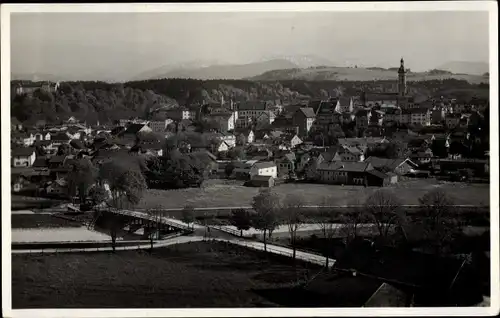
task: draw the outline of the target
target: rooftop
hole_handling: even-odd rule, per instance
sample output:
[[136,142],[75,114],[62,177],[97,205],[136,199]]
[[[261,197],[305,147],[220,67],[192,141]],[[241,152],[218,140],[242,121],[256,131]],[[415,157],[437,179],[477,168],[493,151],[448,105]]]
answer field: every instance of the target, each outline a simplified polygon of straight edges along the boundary
[[257,162],[253,165],[257,168],[260,169],[264,169],[269,168],[276,167],[276,164],[274,162],[268,161],[266,162]]
[[306,108],[299,108],[299,111],[307,118],[312,118],[316,117],[315,113],[313,108],[308,107]]
[[368,171],[373,169],[373,168],[370,163],[360,162],[335,162],[331,163],[323,162],[318,166],[317,170],[339,171],[354,172],[363,172]]

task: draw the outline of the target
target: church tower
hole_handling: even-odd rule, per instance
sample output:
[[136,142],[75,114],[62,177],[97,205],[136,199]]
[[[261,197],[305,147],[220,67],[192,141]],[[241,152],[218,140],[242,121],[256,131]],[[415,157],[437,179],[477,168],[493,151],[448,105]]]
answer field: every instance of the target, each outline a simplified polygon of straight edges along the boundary
[[398,71],[398,92],[399,96],[405,96],[407,92],[406,79],[406,71],[404,65],[404,60],[405,59],[401,58],[400,63],[400,67]]

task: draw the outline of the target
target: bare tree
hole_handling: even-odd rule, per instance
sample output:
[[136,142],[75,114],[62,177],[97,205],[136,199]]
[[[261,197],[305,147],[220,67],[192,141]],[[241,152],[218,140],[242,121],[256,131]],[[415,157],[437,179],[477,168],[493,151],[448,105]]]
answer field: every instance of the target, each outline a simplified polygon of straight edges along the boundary
[[332,217],[332,212],[331,207],[335,205],[332,197],[324,197],[318,211],[317,222],[320,228],[322,236],[324,240],[324,255],[326,258],[326,267],[329,268],[329,258],[330,248],[333,240],[339,233],[340,227],[334,221]]
[[457,230],[457,221],[450,215],[454,204],[453,200],[447,193],[440,189],[433,189],[425,194],[420,200],[419,198],[420,208],[423,218],[422,222],[425,236],[428,241],[429,241],[437,254],[443,252],[445,247],[452,239]]
[[404,214],[400,207],[400,202],[392,193],[387,190],[382,189],[374,192],[366,200],[364,208],[375,224],[377,228],[379,236],[379,239],[386,243],[389,235],[389,231],[393,228],[400,225],[404,218]]
[[188,228],[191,223],[192,223],[192,226],[194,230],[194,223],[195,219],[194,212],[194,207],[190,206],[191,205],[187,205],[183,208],[182,213],[182,221],[188,225]]
[[279,225],[278,212],[280,209],[280,200],[278,196],[271,191],[271,189],[267,189],[263,188],[253,199],[252,206],[256,213],[253,224],[256,229],[263,231],[264,246],[264,250],[267,251],[267,242],[266,233],[267,231],[271,232],[273,230]]
[[339,230],[340,235],[344,237],[344,242],[346,246],[352,241],[356,239],[359,234],[360,226],[366,222],[367,216],[359,199],[355,199],[348,204],[348,211],[342,214],[341,218],[342,224]]
[[283,215],[287,224],[290,237],[290,243],[292,247],[293,251],[293,258],[295,261],[296,255],[296,251],[297,231],[302,225],[304,221],[303,213],[303,209],[304,205],[302,197],[299,195],[287,195],[284,200],[283,207]]

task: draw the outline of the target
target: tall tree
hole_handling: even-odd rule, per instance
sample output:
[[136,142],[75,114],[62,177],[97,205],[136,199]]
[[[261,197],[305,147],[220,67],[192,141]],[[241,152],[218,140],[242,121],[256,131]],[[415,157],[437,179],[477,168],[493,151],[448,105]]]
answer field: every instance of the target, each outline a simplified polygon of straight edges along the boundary
[[236,227],[240,232],[240,236],[242,237],[243,236],[243,232],[244,230],[248,230],[251,228],[252,224],[252,217],[250,213],[247,209],[236,209],[231,211],[231,224]]
[[[132,166],[125,164],[127,161],[120,162],[116,161],[111,161],[102,165],[100,171],[100,177],[103,183],[107,183],[110,191],[110,201],[107,206],[111,210],[121,210],[132,206],[140,202],[144,191],[147,188],[145,180],[137,166]],[[113,222],[108,225],[112,241],[113,251],[115,248],[118,223],[118,218],[111,218]]]
[[278,196],[269,189],[264,188],[254,197],[252,202],[252,206],[256,213],[254,220],[254,227],[258,230],[263,231],[264,249],[267,252],[267,239],[266,234],[268,231],[271,232],[279,225],[278,212],[280,209],[280,200]]
[[72,167],[71,171],[68,175],[68,186],[69,190],[73,197],[77,193],[79,194],[80,204],[86,203],[85,202],[86,197],[90,188],[96,181],[98,174],[98,169],[94,166],[90,160],[86,158],[81,158],[83,159],[76,160]]
[[302,197],[297,195],[292,195],[290,194],[285,197],[283,204],[283,215],[286,223],[288,227],[288,231],[290,236],[290,243],[292,247],[293,251],[293,259],[296,260],[296,252],[297,234],[298,230],[302,225],[304,221],[304,217],[303,213],[304,203]]
[[159,231],[160,224],[162,220],[162,212],[163,208],[161,205],[157,205],[153,208],[147,210],[147,213],[150,218],[150,229],[154,229],[149,233],[150,247],[150,251],[152,252],[155,239],[159,240],[160,236],[160,229]]
[[365,210],[368,214],[375,224],[379,233],[379,239],[386,244],[391,229],[399,225],[405,216],[400,206],[401,205],[399,199],[392,193],[387,190],[377,190],[368,197],[365,203]]

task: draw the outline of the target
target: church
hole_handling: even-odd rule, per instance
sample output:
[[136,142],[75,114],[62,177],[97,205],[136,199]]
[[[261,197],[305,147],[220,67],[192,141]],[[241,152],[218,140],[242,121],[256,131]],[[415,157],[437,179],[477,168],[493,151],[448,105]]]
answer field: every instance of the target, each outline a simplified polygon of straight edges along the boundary
[[360,100],[363,104],[365,106],[370,108],[376,105],[383,107],[399,107],[402,109],[413,108],[414,102],[414,97],[408,95],[408,90],[406,78],[407,74],[404,64],[404,60],[402,57],[400,61],[400,66],[398,70],[398,81],[397,86],[398,90],[397,92],[377,93],[369,93],[363,92]]

